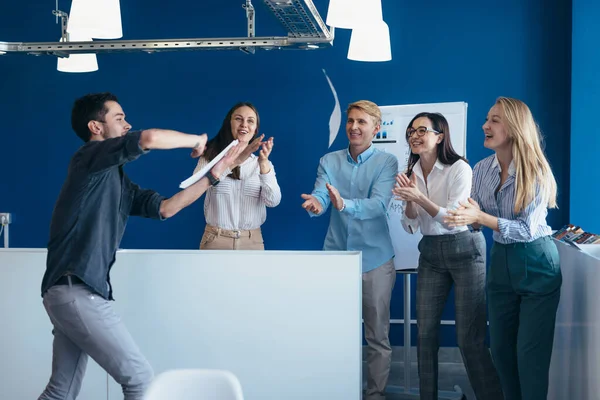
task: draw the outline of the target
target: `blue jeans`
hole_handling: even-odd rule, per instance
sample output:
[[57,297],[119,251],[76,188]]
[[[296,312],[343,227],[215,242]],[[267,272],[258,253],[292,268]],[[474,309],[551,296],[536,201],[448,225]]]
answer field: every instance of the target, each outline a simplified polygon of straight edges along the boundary
[[120,318],[115,312],[110,302],[92,291],[84,284],[54,285],[44,294],[43,303],[54,327],[52,374],[46,388],[38,400],[69,400],[76,399],[80,391],[89,355],[122,386],[125,400],[142,400],[145,392],[153,377],[153,370],[137,346]]

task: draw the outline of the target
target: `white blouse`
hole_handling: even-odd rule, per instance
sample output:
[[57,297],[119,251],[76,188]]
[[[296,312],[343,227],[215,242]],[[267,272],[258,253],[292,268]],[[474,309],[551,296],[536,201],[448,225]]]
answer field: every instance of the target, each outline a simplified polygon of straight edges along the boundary
[[413,233],[420,229],[423,235],[436,235],[453,234],[468,230],[466,226],[452,228],[442,221],[447,214],[447,210],[457,208],[460,202],[468,201],[471,192],[472,178],[472,169],[465,161],[459,160],[451,165],[444,165],[438,159],[425,182],[420,160],[414,166],[413,171],[417,178],[417,188],[439,207],[438,214],[434,217],[417,204],[417,218],[411,220],[403,212],[402,225],[407,232]]
[[[261,174],[257,156],[253,154],[240,166],[240,179],[236,180],[226,176],[232,173],[229,169],[220,177],[220,184],[209,188],[206,194],[204,205],[204,211],[207,224],[229,230],[250,230],[259,228],[266,221],[266,207],[275,207],[281,202],[281,193],[273,166],[270,162],[270,171],[266,174]],[[200,157],[194,174],[208,163],[205,157]]]

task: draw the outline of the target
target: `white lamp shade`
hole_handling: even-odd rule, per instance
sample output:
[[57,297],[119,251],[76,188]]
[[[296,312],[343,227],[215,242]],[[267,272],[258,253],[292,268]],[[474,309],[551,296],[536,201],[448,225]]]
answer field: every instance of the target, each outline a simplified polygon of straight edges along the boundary
[[[57,70],[62,72],[77,73],[98,71],[98,67],[96,54],[92,53],[93,54],[72,54],[68,57],[62,58],[59,57],[57,63]],[[79,42],[92,41],[92,39],[79,36],[76,34],[70,35],[69,40]],[[61,42],[63,41],[61,37]]]
[[358,27],[352,30],[348,54],[347,58],[351,60],[375,62],[388,61],[392,60],[390,38],[388,25],[383,20],[379,22]]
[[79,33],[91,38],[104,39],[117,39],[123,37],[121,19],[120,4],[120,0],[73,0],[71,7],[67,29],[68,34]]
[[356,26],[360,22],[359,19],[360,16],[358,10],[359,0],[330,0],[326,20],[326,24],[333,27],[347,29],[351,29]]
[[360,26],[362,24],[369,24],[383,20],[382,9],[382,4],[381,0],[355,0],[358,14],[360,18],[356,27]]
[[333,27],[348,29],[353,29],[364,24],[370,24],[382,20],[382,9],[381,0],[330,0],[327,16],[326,24]]

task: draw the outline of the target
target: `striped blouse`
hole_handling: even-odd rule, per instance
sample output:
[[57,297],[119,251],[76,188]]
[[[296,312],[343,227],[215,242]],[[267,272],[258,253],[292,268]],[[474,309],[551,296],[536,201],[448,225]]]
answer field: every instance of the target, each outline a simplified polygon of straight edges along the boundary
[[[272,163],[270,172],[261,175],[257,156],[253,154],[240,166],[240,179],[236,180],[226,176],[232,171],[228,170],[220,177],[221,182],[217,185],[208,189],[204,203],[204,211],[207,224],[230,230],[252,230],[260,227],[266,221],[266,207],[275,207],[280,203],[281,193]],[[198,171],[209,162],[202,156],[194,172]]]
[[537,239],[551,234],[551,227],[546,223],[547,205],[538,191],[533,201],[517,214],[514,211],[516,194],[514,161],[510,163],[507,179],[499,189],[501,168],[495,154],[482,160],[475,165],[473,172],[473,182],[471,196],[480,206],[484,212],[498,218],[499,231],[493,231],[493,239],[497,242],[505,244],[533,241]]

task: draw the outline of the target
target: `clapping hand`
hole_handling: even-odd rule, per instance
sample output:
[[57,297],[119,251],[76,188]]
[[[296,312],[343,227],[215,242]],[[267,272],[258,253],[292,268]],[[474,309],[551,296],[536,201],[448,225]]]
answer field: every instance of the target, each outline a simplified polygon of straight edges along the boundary
[[476,224],[480,223],[478,221],[481,214],[481,209],[477,202],[471,198],[469,198],[468,201],[460,202],[460,206],[456,209],[452,210],[448,210],[448,215],[444,218],[444,222],[448,224],[451,227],[455,227]]
[[411,201],[417,202],[422,195],[420,191],[417,186],[416,175],[413,171],[410,178],[407,177],[406,174],[402,173],[397,174],[396,179],[396,184],[392,191],[394,195],[396,200]]
[[330,199],[333,205],[337,210],[341,210],[344,204],[344,202],[337,189],[332,185],[328,183],[327,182],[326,187],[328,191]]
[[274,138],[272,137],[266,141],[261,144],[261,148],[258,160],[261,174],[264,174],[270,172],[270,163],[268,158],[272,151],[274,144]]

